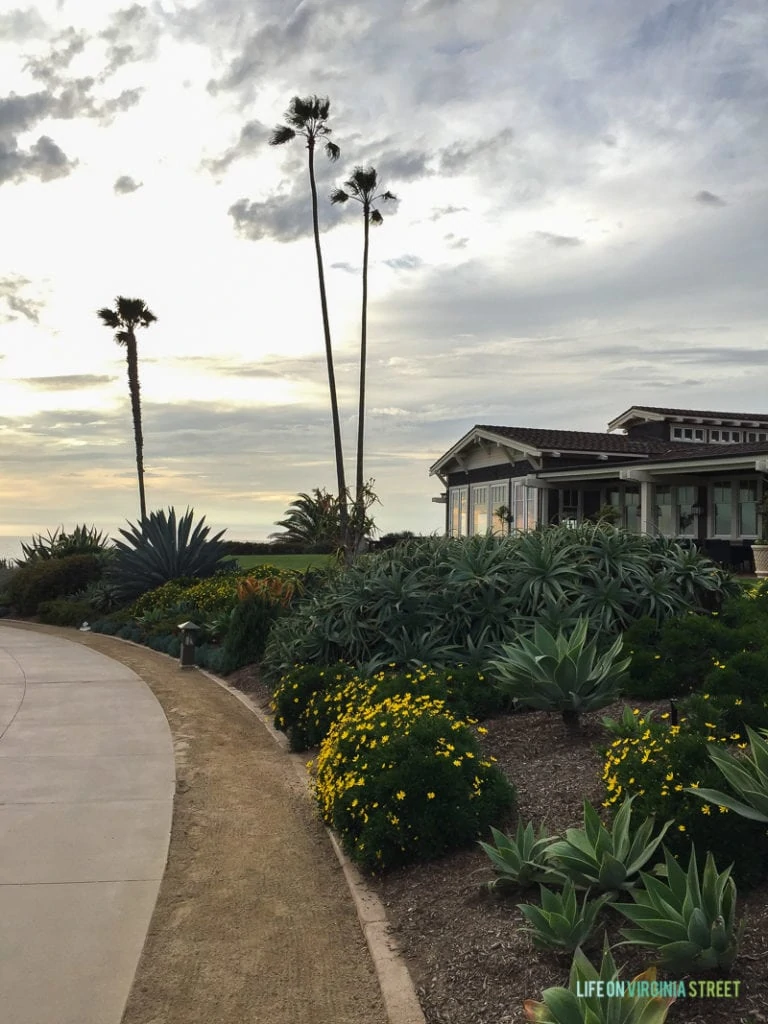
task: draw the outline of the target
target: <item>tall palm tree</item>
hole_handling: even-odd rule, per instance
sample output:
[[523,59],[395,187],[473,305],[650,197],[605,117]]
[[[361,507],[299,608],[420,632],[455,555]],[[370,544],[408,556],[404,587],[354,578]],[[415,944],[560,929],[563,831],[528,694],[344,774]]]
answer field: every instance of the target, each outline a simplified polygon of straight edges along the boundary
[[327,125],[330,104],[328,99],[314,95],[303,98],[294,96],[285,115],[286,125],[277,125],[269,140],[270,145],[282,145],[292,140],[298,135],[305,139],[308,153],[308,165],[312,204],[312,216],[329,385],[335,452],[342,546],[347,550],[348,518],[347,496],[338,401],[336,385],[319,229],[317,193],[314,164],[315,149],[318,142],[324,143],[325,151],[330,160],[336,161],[340,153],[339,147],[328,139],[331,130]]
[[135,333],[137,327],[147,327],[157,319],[142,300],[117,296],[114,309],[107,307],[98,310],[97,314],[105,326],[116,331],[115,336],[117,343],[126,347],[126,354],[129,390],[132,409],[139,491],[141,521],[143,525],[146,518],[146,506],[144,486],[143,443],[141,416],[137,345]]
[[344,188],[338,187],[332,192],[330,198],[332,203],[344,203],[350,199],[356,200],[362,206],[364,229],[361,334],[359,401],[356,470],[356,504],[361,502],[364,489],[364,423],[366,388],[367,329],[368,272],[369,249],[369,229],[371,224],[380,225],[384,219],[375,205],[378,201],[394,201],[398,198],[388,190],[377,192],[378,187],[377,172],[373,167],[364,168],[357,165]]

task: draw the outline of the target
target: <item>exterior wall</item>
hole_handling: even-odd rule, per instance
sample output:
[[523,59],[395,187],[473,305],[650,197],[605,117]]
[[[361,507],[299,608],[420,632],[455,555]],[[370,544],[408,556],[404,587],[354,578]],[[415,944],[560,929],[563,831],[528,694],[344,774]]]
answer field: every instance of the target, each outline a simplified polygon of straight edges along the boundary
[[626,436],[639,439],[651,438],[669,440],[670,438],[670,424],[666,421],[660,422],[656,421],[652,421],[631,426],[626,429]]

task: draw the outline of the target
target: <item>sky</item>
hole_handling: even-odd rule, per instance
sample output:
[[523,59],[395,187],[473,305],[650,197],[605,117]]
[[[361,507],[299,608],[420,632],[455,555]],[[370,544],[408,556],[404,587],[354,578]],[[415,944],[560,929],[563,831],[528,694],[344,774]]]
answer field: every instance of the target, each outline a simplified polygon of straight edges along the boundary
[[94,313],[120,295],[142,297],[158,320],[138,337],[148,507],[189,506],[232,539],[265,539],[297,493],[336,485],[328,389],[312,236],[305,149],[299,139],[279,149],[267,143],[293,95],[328,95],[339,162],[317,159],[322,239],[348,476],[354,480],[363,222],[358,205],[331,206],[325,197],[359,165],[376,167],[382,186],[397,193],[371,237],[366,471],[381,501],[374,511],[380,530],[439,531],[444,513],[429,466],[476,423],[595,430],[633,404],[767,412],[768,7],[763,0],[472,0],[156,0],[148,4],[44,0],[29,8],[0,0],[0,555],[15,553],[16,538],[85,522],[111,533],[138,517],[134,446],[124,353]]

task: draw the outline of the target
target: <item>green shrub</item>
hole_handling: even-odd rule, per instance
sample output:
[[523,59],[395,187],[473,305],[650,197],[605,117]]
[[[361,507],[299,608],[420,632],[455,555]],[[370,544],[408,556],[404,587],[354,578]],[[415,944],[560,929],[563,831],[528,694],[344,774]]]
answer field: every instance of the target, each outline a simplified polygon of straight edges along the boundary
[[42,623],[70,627],[80,627],[84,621],[88,621],[93,613],[89,602],[58,599],[52,601],[42,602],[38,607],[39,618]]
[[713,725],[713,733],[717,738],[738,736],[742,739],[748,726],[754,729],[768,728],[768,699],[754,700],[727,693],[707,694],[693,694],[678,705],[680,713],[685,718],[688,730],[708,735]]
[[749,756],[736,756],[731,751],[714,748],[710,750],[710,759],[715,763],[727,785],[727,792],[698,787],[689,791],[699,799],[710,800],[721,804],[745,819],[768,825],[768,733],[762,736],[748,728],[747,733]]
[[654,715],[653,711],[647,712],[644,718],[638,708],[633,709],[628,706],[624,706],[621,716],[616,719],[605,717],[601,718],[602,725],[610,735],[621,738],[640,737],[644,731],[647,723],[651,721]]
[[632,697],[649,700],[686,695],[693,691],[705,688],[705,680],[711,672],[713,661],[720,657],[729,657],[755,642],[748,630],[732,628],[723,623],[717,614],[692,614],[672,619],[657,627],[646,619],[634,624],[624,633],[625,651],[632,656],[625,692]]
[[254,594],[238,602],[233,611],[228,630],[222,646],[219,667],[224,674],[228,674],[245,665],[260,661],[263,655],[270,629],[280,613],[279,606]]
[[367,870],[381,871],[409,862],[437,857],[474,839],[515,805],[515,791],[491,760],[484,758],[470,725],[448,714],[443,701],[411,693],[388,698],[377,704],[365,704],[333,723],[318,755],[315,792],[324,821],[336,830],[345,849],[353,860]]
[[36,615],[40,603],[77,593],[102,576],[102,566],[98,556],[91,554],[69,556],[47,560],[37,560],[21,567],[9,583],[8,592],[11,603],[19,615],[26,616]]
[[687,787],[722,789],[722,776],[709,757],[711,748],[725,746],[729,741],[728,736],[717,736],[715,729],[707,729],[708,735],[689,730],[687,720],[676,726],[667,726],[669,716],[665,714],[662,721],[648,723],[640,738],[615,739],[607,749],[603,777],[606,790],[605,807],[614,810],[626,795],[633,795],[635,808],[639,813],[675,821],[665,838],[665,844],[676,855],[686,855],[692,842],[700,849],[710,850],[718,863],[734,863],[734,875],[740,886],[758,885],[768,870],[768,839],[764,827],[740,818],[722,805],[701,801],[685,791]]
[[575,528],[553,527],[516,536],[417,539],[390,550],[362,556],[350,567],[327,572],[321,584],[297,604],[271,633],[263,665],[264,679],[274,682],[295,664],[344,662],[364,666],[369,675],[386,665],[447,667],[467,661],[471,650],[473,667],[483,667],[499,643],[510,643],[531,632],[535,621],[554,632],[573,628],[581,614],[589,619],[591,636],[599,633],[606,646],[632,621],[647,614],[658,620],[713,602],[720,603],[736,586],[709,561],[661,538],[639,537],[605,525]]

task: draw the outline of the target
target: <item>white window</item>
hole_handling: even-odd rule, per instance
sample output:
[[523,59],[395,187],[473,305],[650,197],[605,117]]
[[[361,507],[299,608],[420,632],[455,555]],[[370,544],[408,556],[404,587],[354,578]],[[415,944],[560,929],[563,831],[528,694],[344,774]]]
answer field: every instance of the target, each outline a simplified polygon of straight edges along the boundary
[[710,433],[710,439],[713,441],[720,441],[720,430],[712,430]]
[[672,437],[678,439],[682,438],[682,428],[678,427],[674,427],[672,431]]
[[758,435],[758,440],[762,442],[766,440],[766,433],[761,431]]
[[509,504],[508,486],[507,482],[497,484],[490,485],[490,503],[491,529],[493,533],[501,535],[506,533],[508,524],[505,520],[496,515],[497,511],[502,508],[506,508],[509,515],[508,502]]
[[537,525],[536,489],[525,485],[521,482],[513,482],[513,505],[512,509],[513,521],[513,529],[522,531],[535,529]]
[[692,428],[683,428],[683,435],[684,439],[688,439],[693,440],[693,432]]
[[701,429],[694,429],[694,439],[698,441],[704,441],[704,431]]
[[738,494],[738,513],[739,535],[756,536],[758,532],[757,525],[757,480],[740,480]]
[[713,506],[714,524],[713,535],[721,537],[731,537],[733,517],[732,512],[732,488],[730,480],[713,485]]
[[679,536],[694,536],[696,531],[696,517],[692,511],[697,502],[697,489],[693,486],[681,486],[676,488],[677,508],[677,531]]
[[757,433],[755,432],[749,432],[747,435],[747,439],[749,442],[753,442],[757,441]]
[[449,535],[453,537],[467,536],[467,520],[468,488],[466,487],[455,487],[450,489],[450,510]]
[[488,500],[489,488],[487,484],[485,485],[476,485],[472,487],[472,528],[471,532],[474,534],[485,534],[489,528],[489,521]]

